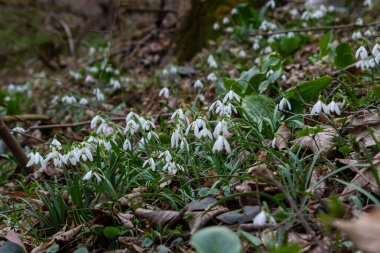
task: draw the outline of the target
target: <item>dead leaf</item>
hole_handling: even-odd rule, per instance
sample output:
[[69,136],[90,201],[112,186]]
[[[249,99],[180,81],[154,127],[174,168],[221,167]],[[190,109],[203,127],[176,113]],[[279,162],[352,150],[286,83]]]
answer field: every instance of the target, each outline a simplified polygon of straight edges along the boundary
[[82,229],[83,225],[80,225],[72,229],[62,233],[57,233],[59,234],[54,237],[55,242],[59,244],[67,243],[71,241],[76,238],[76,237]]
[[6,236],[6,239],[11,242],[18,245],[19,246],[25,251],[23,252],[27,252],[25,245],[23,243],[16,233],[12,230],[8,231],[8,232]]
[[205,210],[209,208],[217,203],[217,201],[215,198],[209,197],[207,197],[203,199],[198,201],[194,201],[188,204],[187,205],[187,210],[190,211],[201,211]]
[[47,249],[55,243],[54,239],[49,242],[44,242],[40,245],[32,250],[31,253],[39,253],[46,252],[46,248]]
[[180,215],[180,212],[176,211],[171,211],[167,210],[161,211],[157,211],[139,208],[135,210],[135,214],[143,218],[147,219],[150,223],[160,225],[165,225]]
[[380,116],[376,110],[368,110],[361,112],[362,114],[358,116],[356,115],[349,118],[349,127],[351,127],[350,134],[351,136],[355,137],[357,144],[364,144],[365,147],[370,147],[376,145],[376,141],[379,142],[380,140]]
[[295,140],[293,145],[298,145],[304,148],[309,148],[315,153],[320,152],[325,155],[329,154],[332,148],[334,147],[335,143],[334,141],[337,134],[336,130],[331,126],[327,125],[324,125],[323,127],[322,125],[323,131],[313,135],[304,136]]
[[318,170],[314,169],[311,176],[309,187],[306,191],[307,192],[311,192],[315,194],[316,196],[321,197],[322,197],[326,189],[327,189],[326,182],[324,181],[321,182],[316,189],[313,189],[315,185],[319,182],[320,178],[320,173]]
[[213,218],[217,215],[221,213],[229,211],[228,210],[228,208],[218,206],[214,208],[214,209],[201,212],[193,212],[189,221],[188,222],[189,226],[191,230],[191,234],[195,234],[194,233],[205,225]]
[[117,213],[116,216],[118,220],[119,224],[120,224],[126,228],[131,229],[135,228],[131,220],[133,217],[133,215],[128,213]]
[[215,218],[221,221],[222,221],[227,224],[233,224],[237,223],[242,224],[248,222],[252,222],[253,220],[260,211],[261,210],[260,206],[245,206],[241,209],[232,211],[221,214]]
[[275,145],[279,151],[280,150],[284,149],[289,146],[288,145],[291,135],[291,131],[286,127],[285,123],[282,123],[278,129],[276,133]]
[[357,248],[365,252],[370,253],[378,253],[380,248],[380,241],[378,237],[380,233],[380,208],[378,207],[369,212],[363,215],[357,219],[349,220],[350,221],[342,220],[337,220],[332,224],[337,228],[345,233],[349,239],[353,241]]

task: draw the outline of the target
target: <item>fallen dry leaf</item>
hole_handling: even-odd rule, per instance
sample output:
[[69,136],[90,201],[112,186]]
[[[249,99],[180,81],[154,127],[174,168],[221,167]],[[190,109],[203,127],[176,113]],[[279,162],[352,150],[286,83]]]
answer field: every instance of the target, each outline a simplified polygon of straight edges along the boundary
[[191,217],[188,222],[189,226],[191,230],[191,234],[195,234],[194,233],[205,225],[213,218],[217,215],[221,213],[229,211],[228,210],[228,208],[218,206],[214,208],[214,209],[201,212],[192,212]]
[[76,227],[65,232],[59,233],[54,237],[55,242],[59,244],[67,243],[71,241],[76,238],[76,237],[82,229],[83,225],[80,225]]
[[245,206],[241,209],[232,211],[220,214],[215,218],[227,224],[233,224],[237,223],[242,224],[248,222],[252,222],[253,220],[256,216],[261,210],[260,206]]
[[286,149],[285,148],[289,146],[288,145],[291,135],[291,131],[286,127],[285,123],[282,123],[278,129],[276,133],[275,145],[278,150]]
[[133,215],[128,213],[117,213],[116,216],[118,220],[119,224],[120,224],[124,227],[129,229],[133,229],[134,227],[134,226],[131,220],[133,217]]
[[376,145],[376,142],[380,142],[380,116],[376,110],[367,110],[363,112],[362,111],[362,115],[356,116],[352,116],[349,120],[349,126],[351,129],[349,134],[355,138],[357,144],[362,144],[366,147],[370,147]]
[[378,207],[373,209],[370,213],[365,213],[359,218],[347,221],[345,220],[337,220],[332,224],[337,228],[345,233],[349,239],[353,241],[357,248],[365,252],[370,253],[378,253],[380,248],[380,241],[378,237],[380,233],[380,208]]
[[309,148],[315,153],[320,152],[325,155],[328,155],[335,144],[334,141],[337,133],[335,129],[331,126],[327,125],[324,125],[323,127],[322,125],[323,131],[318,133],[314,135],[304,136],[295,140],[293,145],[298,145],[304,148]]
[[160,225],[165,225],[180,215],[181,213],[177,211],[163,210],[165,211],[157,211],[146,209],[139,208],[135,210],[136,215],[137,215],[148,220],[150,223]]
[[25,245],[23,243],[16,233],[12,230],[8,231],[8,232],[6,236],[6,239],[11,242],[18,245],[19,246],[25,251],[23,252],[27,252]]

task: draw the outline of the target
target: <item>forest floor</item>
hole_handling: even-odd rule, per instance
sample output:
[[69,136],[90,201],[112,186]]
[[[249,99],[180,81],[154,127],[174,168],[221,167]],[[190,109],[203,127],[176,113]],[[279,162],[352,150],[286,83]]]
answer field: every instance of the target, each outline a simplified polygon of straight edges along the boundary
[[29,68],[1,69],[7,83],[0,92],[0,110],[3,120],[27,155],[30,174],[1,142],[0,194],[1,198],[0,252],[198,252],[202,253],[281,252],[379,252],[380,242],[377,238],[380,231],[380,113],[380,47],[379,34],[380,20],[371,1],[349,1],[348,5],[326,6],[291,2],[277,7],[274,0],[269,2],[257,11],[248,4],[238,4],[228,16],[216,21],[212,28],[219,36],[187,63],[177,64],[175,60],[164,66],[159,66],[170,44],[168,31],[146,36],[121,49],[124,39],[111,34],[103,43],[82,46],[80,56],[58,55],[61,64],[74,67],[53,70],[31,58]]

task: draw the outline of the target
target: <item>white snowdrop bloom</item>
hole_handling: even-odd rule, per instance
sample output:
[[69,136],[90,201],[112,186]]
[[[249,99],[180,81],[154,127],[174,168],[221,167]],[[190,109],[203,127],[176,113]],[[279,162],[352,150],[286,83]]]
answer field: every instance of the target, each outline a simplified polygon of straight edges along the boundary
[[123,144],[123,150],[125,151],[132,150],[132,146],[130,141],[127,139],[126,139]]
[[353,40],[363,38],[363,36],[361,32],[360,31],[357,31],[353,32],[351,37],[353,38],[351,39],[355,39]]
[[179,129],[176,129],[173,133],[171,137],[171,147],[174,148],[178,148],[179,142],[182,139]]
[[180,144],[180,149],[182,150],[187,149],[185,150],[189,151],[189,145],[186,139],[182,137]]
[[226,17],[224,17],[222,21],[224,25],[226,25],[230,23],[230,20]]
[[167,76],[169,73],[170,72],[166,69],[164,69],[163,71],[162,69],[162,74],[163,76]]
[[256,51],[260,49],[260,45],[258,41],[255,41],[253,45],[252,44],[252,49]]
[[213,29],[216,31],[220,29],[220,26],[216,21],[213,25]]
[[84,157],[88,157],[86,158],[90,161],[93,161],[93,157],[91,148],[88,147],[84,147],[80,150],[82,150],[82,160],[83,158]]
[[210,131],[206,128],[204,128],[195,136],[199,139],[204,137],[208,137],[211,141],[213,139],[211,131]]
[[378,44],[377,44],[373,47],[372,52],[373,57],[374,55],[375,62],[379,64],[380,62],[380,45]]
[[104,101],[105,99],[104,95],[99,88],[95,88],[93,92],[93,93],[95,96],[97,101]]
[[357,18],[355,22],[356,25],[361,26],[362,26],[364,22],[363,21],[361,18]]
[[91,170],[89,171],[84,175],[83,180],[91,180],[92,176],[95,176],[97,182],[101,182],[101,180],[102,180],[100,175],[98,173],[94,172]]
[[225,103],[229,100],[233,100],[234,99],[238,102],[240,102],[240,98],[239,95],[237,95],[234,91],[230,90],[225,96],[223,99],[223,103]]
[[75,97],[71,96],[65,96],[64,97],[63,96],[61,100],[63,103],[70,104],[75,104],[77,102]]
[[272,69],[270,70],[266,73],[266,78],[267,78],[273,74],[274,72]]
[[91,56],[93,56],[96,52],[96,51],[95,47],[90,47],[89,50],[88,54]]
[[329,6],[328,6],[327,10],[329,11],[327,12],[331,12],[330,13],[335,11],[335,6],[331,5]]
[[217,77],[215,73],[211,73],[207,76],[207,80],[209,81],[213,81],[212,82],[217,80]]
[[218,123],[214,129],[213,135],[215,138],[219,136],[220,135],[227,136],[229,134],[228,129],[227,122],[226,124],[225,120],[223,120],[219,122]]
[[88,104],[88,100],[85,98],[81,98],[79,102],[79,104],[83,105],[87,105]]
[[110,82],[111,85],[114,90],[116,90],[121,88],[121,84],[119,80],[113,79],[111,79]]
[[54,150],[48,154],[45,159],[46,164],[47,163],[52,159],[53,159],[54,166],[59,167],[61,167],[63,162],[62,159],[63,161],[62,157],[64,157],[56,150]]
[[210,68],[218,68],[218,65],[213,55],[209,55],[207,61]]
[[107,151],[109,152],[110,151],[112,147],[109,141],[101,140],[99,140],[99,145],[102,145],[106,150]]
[[219,100],[218,100],[213,103],[211,105],[209,109],[209,111],[214,111],[214,113],[218,114],[222,112],[223,114],[224,110],[224,104]]
[[311,111],[311,114],[315,115],[321,113],[322,111],[326,114],[329,114],[329,108],[320,100],[318,100],[316,104],[313,107]]
[[341,113],[341,111],[338,105],[338,104],[333,101],[331,101],[327,106],[329,111],[332,113],[334,113],[338,115],[342,114]]
[[141,119],[140,118],[140,116],[136,113],[132,111],[128,113],[126,117],[126,125],[132,118],[132,117],[136,119],[137,120]]
[[290,109],[291,111],[291,105],[289,101],[288,101],[285,97],[281,99],[278,105],[278,106],[280,110],[284,110],[285,109],[285,105],[289,111]]
[[62,144],[56,139],[54,139],[51,143],[51,144],[53,147],[53,149],[61,150],[62,146]]
[[[358,60],[360,61],[356,62],[355,66],[358,68],[359,68],[363,71],[365,71],[365,70],[370,68],[372,66],[370,66],[372,62],[373,61],[367,60]],[[373,62],[374,64],[374,61]]]
[[294,32],[288,32],[287,35],[288,38],[293,38],[295,36]]
[[364,32],[364,36],[369,37],[374,35],[373,31],[369,29]]
[[87,75],[85,79],[85,82],[88,83],[95,83],[96,81],[91,75]]
[[273,10],[276,6],[276,5],[274,0],[271,0],[267,2],[266,6],[272,8]]
[[235,8],[234,7],[231,11],[231,15],[234,15],[238,13],[237,9]]
[[147,166],[148,164],[149,166],[149,168],[153,171],[157,170],[156,169],[156,164],[153,158],[150,158],[143,163],[143,168]]
[[173,75],[177,74],[178,70],[177,67],[173,66],[172,65],[169,69],[170,74],[174,74]]
[[236,107],[233,104],[229,103],[228,104],[224,106],[223,111],[223,115],[230,117],[232,114],[233,111],[236,115],[237,113]]
[[269,46],[265,48],[264,51],[265,54],[269,54],[273,52],[271,47]]
[[226,33],[230,33],[228,34],[233,33],[233,31],[234,31],[232,27],[228,27],[224,30],[225,32]]
[[91,121],[90,125],[91,129],[95,129],[98,125],[100,123],[102,123],[106,121],[98,115],[96,115]]
[[376,59],[372,58],[368,60],[367,61],[369,68],[374,68],[376,65],[375,60]]
[[149,120],[145,120],[142,124],[140,123],[141,124],[141,128],[146,131],[151,131],[149,130],[155,129],[155,127],[154,122],[153,122]]
[[259,27],[259,30],[264,31],[272,31],[277,29],[277,25],[268,21],[264,20],[264,22],[263,20]]
[[194,84],[194,88],[199,88],[200,89],[204,87],[202,81],[201,80],[197,80]]
[[104,129],[103,134],[107,137],[113,134],[114,131],[112,127],[108,126]]
[[140,126],[132,119],[131,119],[126,123],[126,127],[124,131],[124,134],[129,134],[133,136],[139,129]]
[[186,127],[185,135],[189,135],[188,134],[191,128],[192,129],[194,130],[194,135],[197,136],[198,136],[199,132],[201,128],[206,128],[206,124],[204,120],[200,118],[197,119],[190,124],[189,124],[187,128]]
[[46,162],[42,156],[41,156],[39,152],[35,152],[37,153],[31,153],[28,155],[29,159],[29,160],[26,166],[29,167],[33,165],[40,165],[42,169],[46,168]]
[[149,141],[154,138],[155,140],[159,140],[159,137],[156,132],[152,131],[151,131],[147,134],[147,138]]
[[98,67],[94,66],[92,67],[88,67],[86,68],[88,72],[93,73],[98,73],[99,71]]
[[247,55],[245,51],[243,50],[241,50],[240,52],[239,50],[238,57],[243,59],[247,57]]
[[25,133],[26,132],[24,128],[20,127],[16,127],[12,129],[12,132],[17,133]]
[[282,80],[285,81],[287,80],[287,77],[284,73],[281,77]]
[[365,60],[368,56],[368,55],[367,51],[364,46],[361,46],[356,52],[355,57],[356,59],[360,58],[361,60]]
[[166,87],[162,88],[159,92],[159,96],[161,97],[165,97],[163,98],[168,99],[170,95],[170,92],[168,88]]
[[227,140],[224,136],[220,135],[215,142],[212,149],[213,152],[219,152],[224,150],[228,153],[232,152],[229,144]]
[[70,77],[71,76],[76,80],[80,80],[82,77],[83,76],[79,73],[71,70],[69,72]]
[[168,150],[165,151],[160,153],[159,158],[162,159],[160,158],[165,157],[164,160],[167,164],[168,162],[172,161],[172,156]]
[[290,13],[292,17],[296,17],[300,14],[299,13],[297,8],[294,8],[290,10]]
[[372,0],[365,0],[364,2],[364,6],[368,7],[370,9],[373,7]]
[[185,123],[190,124],[190,122],[188,118],[186,116],[181,108],[177,109],[172,115],[171,118],[172,120],[177,119],[177,120],[187,122]]
[[266,212],[262,210],[259,214],[256,215],[253,221],[254,225],[261,226],[265,225],[266,223],[267,217]]

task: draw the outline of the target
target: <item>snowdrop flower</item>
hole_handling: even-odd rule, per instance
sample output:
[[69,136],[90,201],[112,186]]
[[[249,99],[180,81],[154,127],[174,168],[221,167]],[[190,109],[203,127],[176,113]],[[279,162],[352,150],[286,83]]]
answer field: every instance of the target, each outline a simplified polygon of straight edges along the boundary
[[235,98],[237,102],[240,102],[240,98],[239,95],[237,95],[234,91],[230,90],[225,96],[223,99],[223,103],[225,103],[229,100],[231,100]]
[[151,131],[147,134],[147,138],[149,141],[153,138],[157,140],[159,140],[159,137],[156,132],[152,131]]
[[311,111],[311,114],[314,115],[321,113],[322,111],[326,114],[329,114],[329,108],[320,100],[318,100],[316,104],[313,107]]
[[[253,221],[254,225],[261,226],[263,226],[267,224],[267,219],[268,214],[264,211],[263,210],[258,214],[256,215]],[[277,223],[271,215],[269,218],[270,223],[274,225]]]
[[224,25],[226,25],[230,23],[230,20],[226,17],[224,17],[222,21]]
[[266,31],[270,31],[275,30],[277,29],[277,25],[273,23],[269,22],[265,20],[263,21],[262,22],[259,27],[259,30]]
[[274,0],[271,0],[267,2],[266,6],[272,8],[273,10],[276,6],[276,5]]
[[171,147],[174,148],[178,148],[178,146],[179,142],[182,138],[180,134],[179,129],[176,129],[173,133],[171,137]]
[[287,80],[287,78],[285,74],[284,73],[281,77],[282,80],[285,81]]
[[369,7],[367,8],[371,9],[373,5],[372,3],[372,0],[365,0],[364,2],[364,6]]
[[123,150],[125,151],[132,150],[132,146],[130,141],[127,139],[126,139],[123,144]]
[[24,128],[20,127],[16,127],[12,129],[12,132],[17,133],[25,133],[26,132]]
[[280,110],[284,110],[285,109],[285,105],[288,109],[289,110],[291,110],[291,105],[289,101],[288,101],[285,97],[281,99],[278,105],[278,107]]
[[124,131],[124,134],[129,134],[133,136],[139,129],[139,125],[132,119],[131,119],[126,123],[126,127]]
[[53,149],[61,150],[62,146],[60,142],[56,139],[54,139],[51,143],[51,144],[53,147]]
[[237,9],[235,8],[234,7],[231,11],[231,15],[234,15],[238,13]]
[[363,38],[362,33],[360,31],[357,31],[353,32],[352,36],[351,36],[353,40]]
[[175,66],[171,66],[169,69],[170,74],[174,74],[173,75],[177,74],[178,70]]
[[199,139],[204,137],[208,137],[211,141],[213,139],[212,134],[207,128],[204,128],[195,136]]
[[203,84],[201,80],[197,80],[194,84],[194,88],[203,88]]
[[224,150],[225,149],[228,154],[229,152],[230,154],[231,150],[230,146],[227,140],[224,136],[220,135],[215,142],[212,149],[213,152],[219,152]]
[[173,162],[168,162],[168,164],[167,162],[163,168],[164,171],[168,171],[169,174],[175,175],[177,171],[177,167],[178,168],[183,171],[183,167]]
[[94,89],[93,93],[95,96],[97,101],[104,101],[105,97],[104,99],[104,95],[99,88],[95,88],[97,89]]
[[215,138],[219,136],[220,135],[227,136],[229,134],[227,124],[223,119],[222,121],[218,122],[218,123],[215,128],[213,134],[213,135]]
[[297,17],[299,14],[298,10],[296,8],[292,8],[294,9],[290,10],[290,13],[292,17]]
[[169,73],[170,72],[166,69],[165,68],[162,72],[163,77],[164,76],[167,76]]
[[246,58],[247,54],[246,53],[244,50],[242,50],[238,53],[238,57],[241,58]]
[[233,32],[233,28],[231,27],[227,27],[225,30],[226,33],[232,33]]
[[218,65],[213,55],[209,55],[208,59],[207,60],[209,67],[214,68],[218,68]]
[[54,166],[59,167],[61,167],[64,161],[65,161],[66,164],[65,158],[64,160],[63,157],[57,150],[54,150],[48,154],[45,159],[45,162],[48,163],[52,158],[54,162]]
[[273,52],[271,47],[269,46],[265,48],[264,51],[265,54],[269,54]]
[[272,69],[270,70],[266,73],[266,78],[267,78],[273,74],[274,72]]
[[169,151],[167,150],[165,151],[161,153],[160,153],[159,157],[160,159],[165,156],[164,162],[165,161],[167,163],[171,161],[172,161],[172,157]]
[[365,47],[361,46],[356,52],[355,57],[357,59],[361,59],[356,63],[356,67],[360,68],[363,71],[368,68],[370,68],[370,63],[367,59],[368,57],[368,53]]
[[217,22],[213,24],[213,29],[216,31],[220,29],[220,26]]
[[342,114],[341,113],[341,111],[338,105],[338,104],[335,103],[334,100],[330,102],[327,106],[327,107],[329,111],[338,115]]
[[41,156],[39,152],[35,152],[37,153],[31,153],[28,155],[29,159],[29,160],[26,166],[29,167],[33,165],[40,165],[43,169],[46,168],[46,162],[42,156]]
[[[93,73],[98,73],[99,71],[99,69],[95,66],[91,67],[88,67],[86,68],[88,72]],[[91,76],[90,76],[91,78],[93,77]]]
[[219,100],[218,100],[213,103],[211,105],[209,109],[209,111],[214,111],[214,113],[218,114],[222,112],[224,112],[224,104]]
[[295,36],[294,32],[288,32],[287,35],[288,38],[293,38]]
[[378,44],[377,44],[373,47],[372,52],[373,57],[374,55],[375,62],[379,64],[380,62],[380,45]]
[[188,124],[190,124],[190,122],[188,118],[186,116],[181,108],[178,109],[172,114],[171,119],[173,120],[177,118],[180,121],[176,121],[178,122],[183,121],[187,123]]
[[143,163],[143,167],[147,167],[145,166],[149,165],[149,168],[153,171],[155,171],[156,167],[156,164],[153,158],[150,158]]
[[97,181],[97,182],[101,182],[101,178],[99,174],[90,170],[90,171],[85,174],[83,178],[83,180],[91,180],[92,176],[96,176],[95,177]]
[[85,79],[85,82],[88,83],[93,83],[97,81],[90,75],[87,75]]
[[78,80],[82,78],[82,75],[80,73],[73,71],[70,70],[69,73],[70,77],[71,76],[76,80]]
[[121,88],[121,86],[120,81],[115,79],[111,79],[110,81],[110,85],[111,84],[113,89],[116,90]]
[[102,123],[106,121],[98,115],[94,117],[91,121],[90,125],[91,129],[95,129],[97,127],[98,123]]
[[189,135],[188,134],[191,128],[192,129],[194,130],[194,135],[197,136],[198,136],[199,132],[201,128],[206,128],[206,124],[203,119],[199,118],[198,119],[194,121],[190,124],[189,124],[187,128],[186,127],[185,135]]
[[165,97],[163,98],[168,99],[170,94],[169,89],[166,87],[162,88],[159,92],[159,96],[161,97]]
[[79,104],[83,105],[87,105],[88,104],[88,100],[85,98],[81,98],[79,102]]
[[356,25],[361,26],[363,25],[363,20],[361,18],[357,18],[355,22]]
[[75,104],[77,102],[75,97],[71,96],[64,96],[61,101],[64,103],[69,104]]
[[260,45],[258,41],[255,41],[253,45],[252,44],[252,49],[256,51],[256,50],[260,49]]
[[229,103],[228,104],[224,106],[223,111],[224,112],[220,115],[222,116],[224,115],[230,117],[232,114],[233,111],[236,115],[237,113],[236,107],[233,104]]
[[209,81],[213,81],[212,82],[217,80],[217,77],[215,73],[211,73],[207,76],[207,80]]

